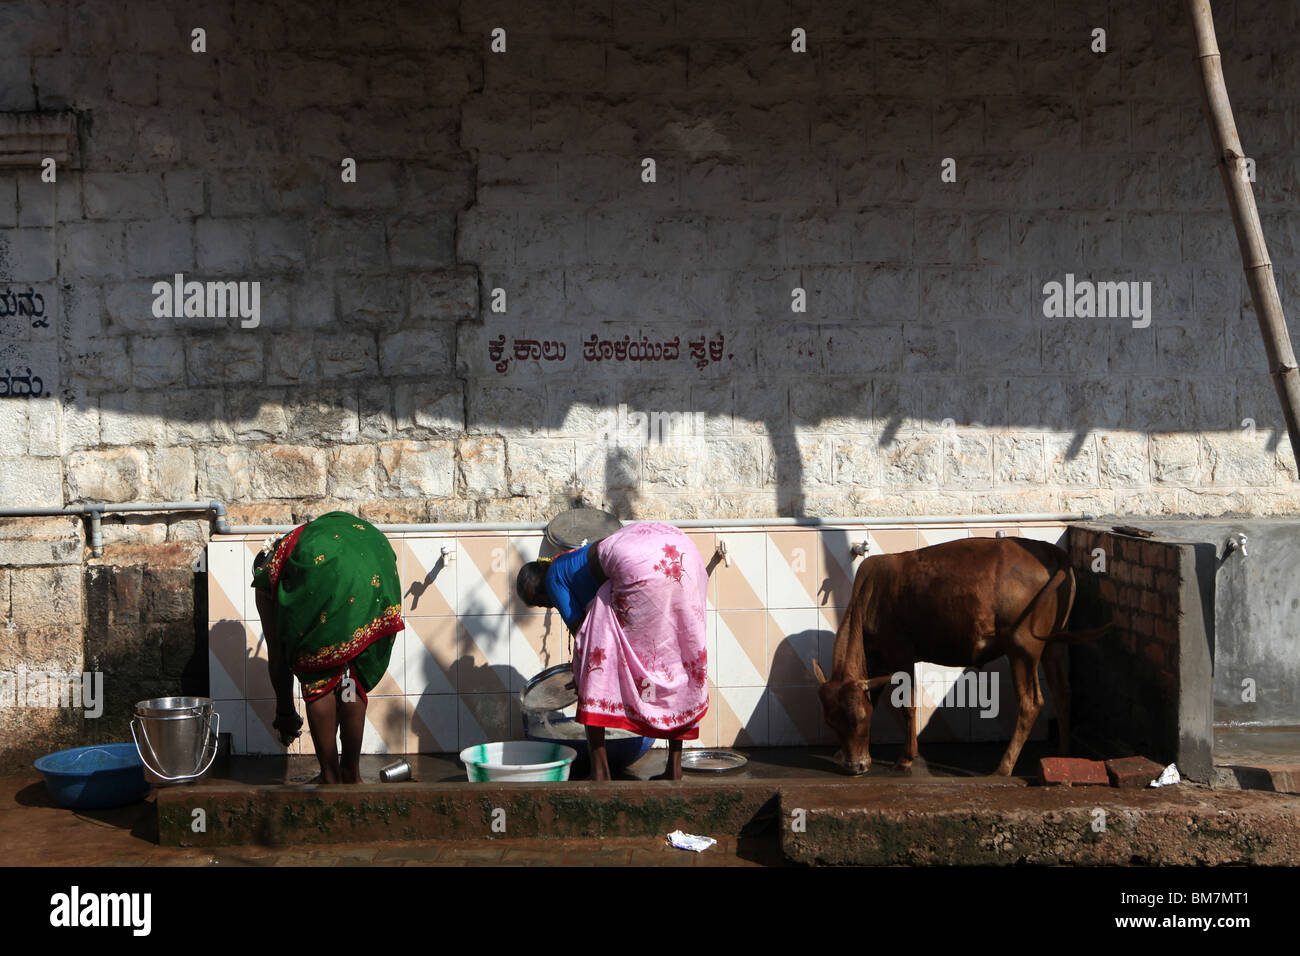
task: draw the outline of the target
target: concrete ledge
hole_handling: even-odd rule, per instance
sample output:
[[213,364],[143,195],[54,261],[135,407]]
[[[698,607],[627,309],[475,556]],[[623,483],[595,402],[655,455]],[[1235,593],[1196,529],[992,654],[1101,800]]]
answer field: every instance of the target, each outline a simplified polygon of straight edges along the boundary
[[1222,789],[1246,789],[1272,791],[1281,793],[1300,794],[1300,763],[1290,765],[1242,766],[1232,765],[1215,767],[1214,787]]
[[[157,799],[160,844],[174,846],[321,844],[371,841],[456,840],[503,838],[592,838],[663,835],[675,829],[712,836],[739,835],[771,822],[777,806],[777,788],[769,781],[706,784],[663,782],[618,781],[599,785],[588,782],[430,785],[417,783],[340,786],[248,786],[234,785],[171,787],[160,790]],[[203,830],[196,829],[197,810],[202,810]]]
[[284,845],[510,839],[596,839],[661,836],[675,829],[722,838],[779,833],[781,852],[791,862],[813,865],[1206,864],[1300,865],[1300,795],[1184,787],[1147,791],[1109,788],[1028,787],[1021,781],[992,778],[955,784],[853,781],[809,784],[756,781],[685,783],[630,781],[513,784],[375,784],[346,787],[217,785],[165,788],[157,796],[159,840],[163,846]]
[[[1300,796],[1249,791],[1218,791],[1184,787],[1145,791],[1108,788],[1001,788],[954,785],[901,786],[883,783],[867,787],[850,784],[783,787],[780,796],[782,850],[788,860],[808,864],[886,865],[1135,864],[1243,864],[1300,865]],[[1104,830],[1094,830],[1094,821],[1104,820]]]

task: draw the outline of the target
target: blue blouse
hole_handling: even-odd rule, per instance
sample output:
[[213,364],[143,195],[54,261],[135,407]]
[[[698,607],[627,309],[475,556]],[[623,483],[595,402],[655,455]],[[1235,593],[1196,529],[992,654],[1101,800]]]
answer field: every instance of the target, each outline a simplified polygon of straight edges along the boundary
[[576,631],[584,616],[586,609],[596,596],[599,586],[588,565],[588,551],[594,545],[588,545],[556,557],[551,563],[545,579],[546,586],[557,610],[571,631]]

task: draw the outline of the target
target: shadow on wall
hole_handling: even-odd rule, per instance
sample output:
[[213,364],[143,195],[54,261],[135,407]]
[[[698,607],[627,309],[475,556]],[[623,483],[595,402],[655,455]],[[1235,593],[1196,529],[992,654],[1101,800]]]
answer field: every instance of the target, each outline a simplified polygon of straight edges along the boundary
[[[1009,488],[1126,486],[1097,474],[1107,460],[1143,471],[1154,456],[1180,486],[1220,483],[1230,462],[1251,462],[1240,486],[1284,482],[1289,465],[1261,460],[1277,451],[1282,426],[1199,112],[1189,31],[1180,7],[1111,11],[1108,27],[1129,44],[1096,57],[1077,18],[1027,8],[995,30],[980,16],[931,20],[879,3],[813,28],[807,54],[787,56],[756,38],[786,33],[787,23],[709,23],[709,13],[681,8],[660,33],[574,21],[575,38],[553,39],[542,22],[519,27],[525,55],[489,59],[475,6],[363,3],[348,12],[393,57],[427,63],[429,46],[446,46],[436,83],[355,89],[348,70],[371,59],[364,43],[346,66],[326,54],[337,47],[337,24],[267,3],[270,30],[257,17],[234,17],[221,66],[252,77],[253,88],[212,82],[201,58],[183,58],[155,84],[193,107],[154,115],[147,89],[118,103],[100,70],[34,71],[33,105],[83,113],[84,219],[54,223],[49,291],[65,300],[49,342],[68,409],[101,412],[99,437],[75,448],[67,468],[68,500],[132,498],[155,472],[217,499],[514,496],[578,495],[634,517],[653,493],[680,491],[702,511],[750,511],[744,496],[773,496],[777,515],[816,512],[818,489],[868,488],[916,493]],[[1257,187],[1286,302],[1296,300],[1295,200],[1281,171],[1295,142],[1276,109],[1239,109],[1242,141],[1267,144]],[[345,492],[340,447],[503,437],[500,476],[449,463],[433,490],[372,454],[369,477]],[[150,284],[179,271],[204,281],[261,281],[263,314],[256,330],[208,318],[154,319]],[[1044,286],[1070,276],[1086,282],[1150,282],[1146,316],[1046,318]],[[656,437],[614,439],[589,418],[621,409],[702,422],[696,452]],[[106,9],[80,12],[71,52],[134,36],[130,19]],[[338,166],[339,141],[367,142],[379,156],[349,193],[311,171]],[[1235,100],[1288,102],[1300,92],[1245,68],[1229,82]],[[586,359],[588,341],[617,348],[678,340],[679,361]],[[170,160],[166,187],[130,170],[137,153]],[[1177,438],[1209,435],[1215,464],[1189,463]],[[193,473],[169,472],[166,447],[198,447]],[[158,240],[109,259],[102,251],[140,234]],[[265,50],[277,41],[287,52],[268,85]],[[634,169],[646,155],[658,161],[659,179],[643,184]],[[25,260],[9,255],[0,276],[22,282]],[[1147,433],[1101,448],[1097,431]],[[1233,36],[1273,42],[1253,19]],[[225,97],[237,98],[239,135],[213,135],[235,119]],[[618,29],[620,57],[605,56],[607,26]],[[942,181],[940,159],[956,159],[956,182]],[[508,293],[509,312],[491,312],[495,289]],[[530,96],[531,122],[520,124],[515,106]],[[806,292],[806,312],[791,311],[793,290]],[[1003,442],[986,429],[1024,429]],[[1248,418],[1261,437],[1237,439]],[[1170,455],[1147,455],[1159,435]]]

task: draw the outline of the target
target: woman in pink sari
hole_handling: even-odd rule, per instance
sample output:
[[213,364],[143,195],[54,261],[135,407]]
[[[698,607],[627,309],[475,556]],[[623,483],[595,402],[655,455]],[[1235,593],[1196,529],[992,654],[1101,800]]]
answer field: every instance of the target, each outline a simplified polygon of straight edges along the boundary
[[531,606],[556,607],[575,636],[573,670],[579,695],[577,720],[586,726],[594,780],[611,779],[604,744],[604,728],[618,728],[669,741],[669,761],[663,778],[681,780],[681,741],[698,738],[698,723],[708,708],[706,629],[707,571],[697,549],[681,530],[662,523],[639,523],[625,527],[597,543],[565,553],[548,562],[531,562],[521,570],[516,587],[522,600]]

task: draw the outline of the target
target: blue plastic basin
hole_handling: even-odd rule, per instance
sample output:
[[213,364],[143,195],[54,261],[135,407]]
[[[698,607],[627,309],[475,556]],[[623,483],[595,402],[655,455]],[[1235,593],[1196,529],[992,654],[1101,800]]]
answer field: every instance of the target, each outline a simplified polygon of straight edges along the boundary
[[[623,769],[644,755],[653,745],[653,739],[645,736],[635,736],[614,738],[607,735],[606,744],[606,756],[611,769]],[[585,776],[589,769],[589,753],[585,735],[577,736],[552,737],[546,735],[544,726],[539,722],[530,724],[525,715],[525,737],[530,740],[564,745],[574,748],[579,754],[573,765],[572,776]],[[551,717],[550,722],[553,727],[576,723],[573,717]]]
[[48,755],[35,761],[35,768],[43,774],[47,790],[52,800],[60,806],[77,809],[102,809],[127,805],[142,800],[149,791],[149,785],[144,776],[144,765],[134,743],[114,743],[73,748]]

